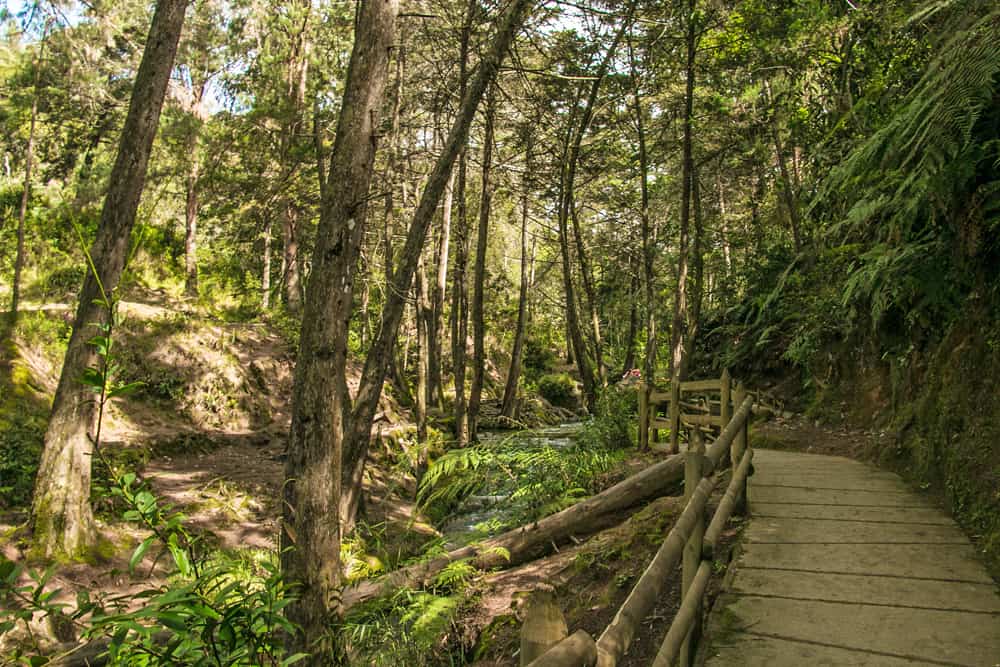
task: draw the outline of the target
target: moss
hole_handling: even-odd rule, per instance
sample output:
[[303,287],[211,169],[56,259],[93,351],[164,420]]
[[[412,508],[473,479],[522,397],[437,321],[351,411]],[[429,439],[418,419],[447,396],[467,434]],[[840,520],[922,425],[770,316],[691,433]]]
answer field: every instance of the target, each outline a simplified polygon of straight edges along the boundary
[[1000,578],[1000,400],[1000,359],[990,342],[1000,328],[1000,324],[982,313],[971,313],[966,319],[948,333],[924,363],[894,375],[893,393],[897,401],[892,427],[896,438],[877,452],[881,461],[897,469],[911,482],[940,496],[966,531],[976,537],[993,577]]
[[128,541],[120,545],[111,540],[102,537],[98,537],[96,544],[86,549],[82,556],[82,560],[92,565],[109,562],[113,560],[118,553],[128,546]]

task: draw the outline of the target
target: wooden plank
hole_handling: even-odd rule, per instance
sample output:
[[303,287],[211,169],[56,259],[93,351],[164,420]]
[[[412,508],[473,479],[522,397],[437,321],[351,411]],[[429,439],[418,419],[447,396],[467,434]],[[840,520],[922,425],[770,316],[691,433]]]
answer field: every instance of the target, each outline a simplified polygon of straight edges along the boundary
[[528,667],[576,667],[593,665],[597,659],[597,647],[592,637],[583,629],[578,631],[551,647],[548,651],[529,663]]
[[669,402],[671,397],[671,393],[667,391],[651,391],[650,394],[650,403],[665,403]]
[[710,379],[708,380],[700,380],[681,382],[681,392],[710,391],[721,391],[721,379]]
[[[691,588],[702,561],[702,551],[705,528],[704,513],[700,513],[684,548],[682,566],[682,600],[686,596]],[[700,432],[696,430],[691,433],[691,441],[685,456],[685,501],[690,502],[693,490],[700,482],[703,476],[703,463],[706,449]],[[689,665],[693,663],[694,651],[700,636],[700,596],[696,605],[698,610],[689,630],[685,633],[680,652],[682,665]]]
[[563,614],[552,593],[553,592],[540,590],[532,593],[528,601],[520,636],[520,663],[522,667],[532,663],[569,635],[567,625]]
[[690,588],[687,592],[653,663],[653,667],[672,667],[680,652],[681,646],[687,635],[701,615],[701,605],[712,571],[712,563],[708,561],[701,561]]
[[598,664],[602,667],[617,665],[628,649],[641,623],[659,601],[669,574],[680,560],[684,547],[701,516],[717,483],[717,477],[704,479],[699,483],[681,515],[676,521],[655,555],[610,623],[598,639]]
[[697,425],[722,426],[722,419],[720,415],[699,414],[681,413],[679,416],[682,423],[689,425]]

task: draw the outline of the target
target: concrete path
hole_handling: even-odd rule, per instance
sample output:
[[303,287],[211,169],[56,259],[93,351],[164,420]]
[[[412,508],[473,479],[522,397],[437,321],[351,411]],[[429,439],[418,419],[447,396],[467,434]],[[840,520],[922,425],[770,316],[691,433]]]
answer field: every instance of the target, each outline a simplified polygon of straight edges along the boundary
[[1000,595],[969,541],[948,516],[911,491],[895,475],[845,458],[756,449],[750,495],[752,516],[734,572],[710,617],[703,656],[708,667],[748,666],[795,667],[814,665],[890,667],[922,665],[999,666],[1000,662]]

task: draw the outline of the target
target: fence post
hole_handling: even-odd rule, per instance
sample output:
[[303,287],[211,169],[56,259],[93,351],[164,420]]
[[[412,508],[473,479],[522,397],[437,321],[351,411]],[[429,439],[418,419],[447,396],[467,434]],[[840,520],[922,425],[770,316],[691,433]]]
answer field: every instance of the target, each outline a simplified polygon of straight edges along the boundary
[[[739,464],[748,446],[748,432],[750,417],[749,415],[732,442],[730,454],[732,469],[734,475]],[[742,485],[734,505],[734,515],[746,516],[748,510],[747,501],[747,491],[746,480]],[[737,383],[734,394],[734,405],[742,405],[748,395],[742,383]]]
[[681,383],[675,379],[671,379],[671,396],[669,406],[670,432],[670,452],[676,455],[679,451],[680,411]]
[[[702,550],[705,527],[704,513],[702,513],[692,528],[690,536],[684,548],[681,599],[683,600],[693,581],[702,559]],[[705,446],[700,429],[695,428],[691,430],[691,438],[685,457],[685,506],[690,502],[694,491],[702,480],[705,455]],[[683,667],[690,667],[693,663],[701,631],[700,606],[697,619],[682,644],[679,665]]]
[[732,417],[733,411],[731,391],[732,387],[731,377],[728,369],[724,369],[721,378],[721,396],[720,400],[721,406],[720,410],[721,422],[721,430],[725,429]]
[[524,667],[546,652],[549,648],[564,639],[569,634],[564,616],[551,591],[538,590],[533,592],[528,600],[520,637],[520,665]]
[[646,451],[649,447],[649,399],[650,395],[649,390],[650,385],[645,382],[641,382],[638,386],[638,399],[639,403],[638,410],[639,427],[638,428],[638,444],[640,451]]

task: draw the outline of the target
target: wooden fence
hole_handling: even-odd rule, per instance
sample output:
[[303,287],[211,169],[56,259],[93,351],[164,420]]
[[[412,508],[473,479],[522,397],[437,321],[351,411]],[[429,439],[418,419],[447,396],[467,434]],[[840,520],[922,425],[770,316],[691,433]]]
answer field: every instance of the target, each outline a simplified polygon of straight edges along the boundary
[[[717,390],[721,393],[719,416],[724,416],[722,431],[706,449],[700,428],[693,428],[689,447],[685,454],[685,507],[655,555],[611,622],[596,641],[582,629],[566,637],[566,629],[544,642],[534,641],[538,648],[530,656],[522,652],[520,664],[535,667],[615,667],[629,648],[643,619],[651,612],[662,594],[669,576],[679,561],[683,559],[682,602],[653,662],[653,667],[690,666],[695,655],[702,616],[702,603],[712,571],[716,548],[725,525],[734,513],[742,514],[748,511],[746,490],[748,477],[752,472],[753,451],[749,447],[748,428],[754,402],[741,385],[732,387],[727,373],[719,380],[686,383],[692,391]],[[705,515],[708,502],[720,480],[721,465],[727,457],[731,467],[730,482],[706,529]],[[532,633],[533,621],[529,613],[521,633]],[[686,420],[680,410],[674,424]],[[651,419],[650,427],[657,426],[657,420]]]
[[657,442],[660,429],[668,429],[670,436],[670,453],[679,453],[679,435],[682,427],[692,430],[720,429],[728,423],[732,415],[731,410],[732,380],[726,369],[719,379],[698,380],[682,382],[674,385],[665,390],[659,389],[654,385],[640,384],[639,389],[639,449],[646,449],[651,442]]

